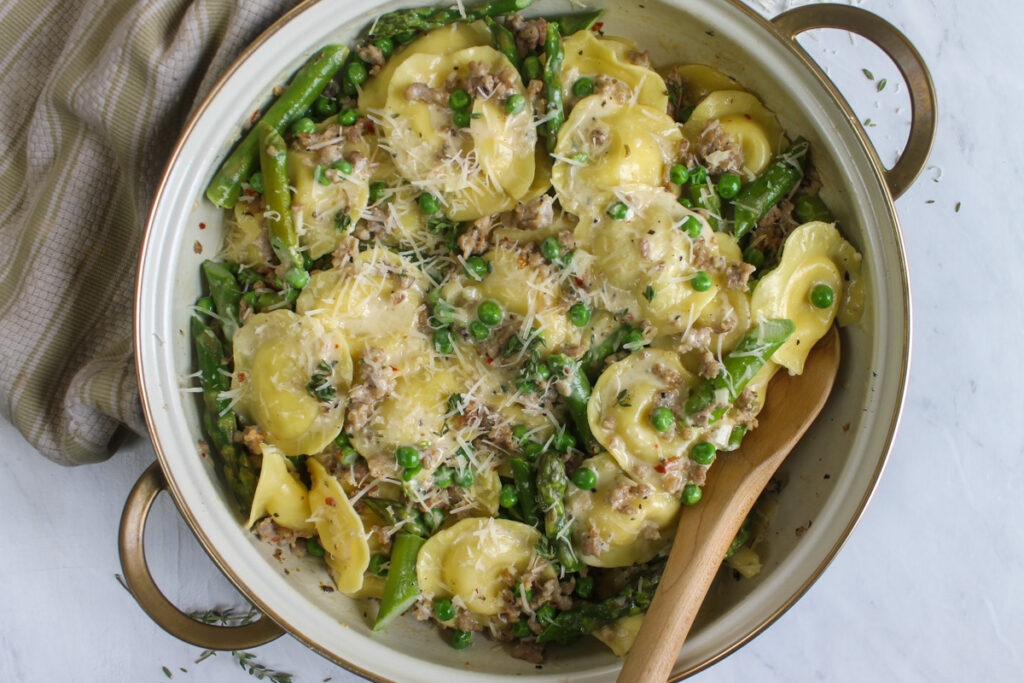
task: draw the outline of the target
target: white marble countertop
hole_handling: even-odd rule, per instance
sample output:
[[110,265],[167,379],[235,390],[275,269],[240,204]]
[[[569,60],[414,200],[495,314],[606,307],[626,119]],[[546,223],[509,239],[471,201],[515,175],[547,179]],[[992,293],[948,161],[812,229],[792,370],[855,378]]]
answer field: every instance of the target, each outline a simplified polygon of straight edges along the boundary
[[[991,0],[982,6],[953,0],[865,0],[856,3],[889,19],[911,38],[930,66],[940,97],[939,131],[929,168],[897,205],[903,223],[914,293],[914,343],[911,381],[902,424],[887,471],[862,521],[824,576],[779,621],[738,652],[693,679],[700,681],[1020,680],[1024,668],[1024,505],[1024,395],[1012,389],[1024,374],[1012,355],[1024,336],[1024,230],[1011,212],[1024,187],[1018,105],[1024,109],[1023,48],[1019,33],[1024,7],[1018,0]],[[0,569],[0,681],[163,681],[165,666],[176,680],[251,681],[226,652],[196,664],[200,650],[173,639],[147,618],[113,576],[119,571],[116,532],[122,504],[133,482],[154,457],[149,443],[137,438],[106,464],[64,470],[35,454],[10,425],[0,421],[0,505],[8,535],[6,559]],[[884,161],[892,163],[905,137],[910,114],[898,72],[873,46],[828,30],[803,41],[828,68],[861,117],[878,123],[869,130]],[[150,563],[159,584],[175,603],[190,608],[239,603],[239,596],[208,559],[166,496],[161,497],[147,533]],[[259,660],[306,682],[358,680],[287,636],[254,651]],[[794,1],[748,0],[771,16]],[[860,71],[864,66],[889,83],[883,92]]]

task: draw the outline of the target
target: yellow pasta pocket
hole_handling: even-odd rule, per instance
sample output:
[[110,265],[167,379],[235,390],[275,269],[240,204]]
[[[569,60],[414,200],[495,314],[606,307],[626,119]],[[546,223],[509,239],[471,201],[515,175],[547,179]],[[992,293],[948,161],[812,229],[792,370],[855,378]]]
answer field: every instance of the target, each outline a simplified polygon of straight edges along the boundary
[[635,44],[623,38],[598,36],[593,31],[578,31],[565,39],[563,49],[565,54],[561,75],[564,95],[567,100],[572,97],[574,83],[583,76],[596,81],[596,86],[603,96],[617,96],[660,111],[666,111],[668,100],[665,83],[661,76],[646,64],[646,58]]
[[623,193],[654,189],[663,184],[665,170],[680,158],[683,136],[677,124],[661,109],[634,103],[622,103],[593,94],[578,103],[559,132],[552,175],[552,182],[562,207],[578,215],[600,215]]
[[[535,170],[536,129],[533,123],[533,112],[518,72],[503,55],[488,46],[467,48],[447,55],[413,54],[396,69],[389,84],[386,105],[377,122],[385,138],[384,143],[400,173],[416,187],[439,196],[444,205],[444,214],[456,221],[470,220],[509,209],[530,190]],[[471,96],[464,109],[454,110],[448,102],[449,93],[457,90],[467,91]],[[519,108],[506,107],[506,103],[513,96],[519,97]]]
[[365,343],[384,338],[414,334],[428,281],[421,271],[401,256],[383,247],[375,247],[360,253],[342,267],[314,273],[296,302],[296,312],[314,318],[333,328],[343,329],[356,351]]
[[252,315],[235,335],[232,390],[237,396],[237,411],[245,421],[256,424],[267,433],[267,441],[280,449],[284,455],[314,454],[320,452],[342,430],[347,394],[352,378],[352,363],[346,338],[339,330],[326,328],[319,320],[284,310]]
[[246,526],[250,527],[257,521],[268,515],[279,525],[304,534],[312,534],[314,530],[313,523],[309,522],[310,512],[307,489],[299,479],[292,465],[285,457],[280,449],[265,442],[261,445],[262,461],[259,479],[252,503],[250,516]]
[[572,486],[565,505],[573,520],[573,542],[587,565],[599,567],[621,567],[649,561],[671,541],[681,503],[679,497],[653,488],[630,478],[609,454],[605,453],[585,461],[582,465],[597,473],[595,490],[586,491]]
[[[466,518],[429,538],[419,551],[416,568],[419,589],[433,598],[458,596],[472,613],[488,616],[498,614],[504,605],[499,595],[509,586],[506,579],[508,573],[520,575],[547,562],[537,554],[536,546],[541,540],[541,533],[531,526],[510,520],[491,518]],[[553,578],[554,572],[549,566],[541,574],[546,578]]]
[[861,256],[840,234],[832,223],[812,222],[798,227],[786,238],[780,264],[757,283],[751,302],[751,313],[756,320],[786,318],[794,322],[796,330],[771,358],[793,374],[801,374],[807,356],[814,345],[828,330],[839,311],[846,307],[840,321],[859,318],[862,304],[861,284],[859,276]]
[[345,594],[354,594],[362,588],[365,572],[369,564],[370,550],[361,519],[355,511],[336,477],[328,473],[320,462],[310,457],[306,464],[313,482],[309,494],[310,508],[312,512],[311,519],[314,523],[322,545],[327,554],[326,561],[332,577],[339,591]]

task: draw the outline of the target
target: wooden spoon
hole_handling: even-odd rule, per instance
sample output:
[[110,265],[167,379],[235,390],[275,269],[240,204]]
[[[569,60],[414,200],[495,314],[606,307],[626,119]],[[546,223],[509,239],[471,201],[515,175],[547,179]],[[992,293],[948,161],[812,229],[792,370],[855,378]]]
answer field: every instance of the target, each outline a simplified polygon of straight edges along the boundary
[[839,363],[839,335],[833,327],[811,352],[801,375],[791,376],[782,369],[770,384],[757,428],[745,438],[740,449],[732,453],[721,453],[708,472],[702,499],[697,505],[683,510],[668,561],[653,600],[618,678],[618,683],[651,683],[667,679],[695,617],[732,541],[745,518],[777,469],[820,412],[832,388]]

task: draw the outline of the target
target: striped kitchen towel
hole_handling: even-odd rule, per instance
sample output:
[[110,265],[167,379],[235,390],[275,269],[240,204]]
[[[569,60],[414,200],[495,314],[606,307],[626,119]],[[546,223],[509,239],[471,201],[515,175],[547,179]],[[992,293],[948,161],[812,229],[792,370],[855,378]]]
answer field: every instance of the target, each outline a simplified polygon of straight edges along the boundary
[[0,412],[45,456],[67,466],[109,458],[117,431],[124,426],[145,433],[133,362],[132,307],[136,262],[149,207],[168,157],[191,111],[247,44],[293,4],[292,0],[5,0],[0,6],[0,261]]

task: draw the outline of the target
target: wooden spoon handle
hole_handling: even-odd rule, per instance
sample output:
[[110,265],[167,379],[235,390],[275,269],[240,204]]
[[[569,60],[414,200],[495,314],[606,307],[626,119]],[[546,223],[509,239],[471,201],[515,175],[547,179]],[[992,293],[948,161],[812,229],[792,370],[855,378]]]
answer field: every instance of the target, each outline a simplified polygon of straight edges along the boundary
[[638,636],[618,678],[619,683],[651,683],[667,679],[699,609],[730,545],[753,503],[768,482],[775,468],[758,468],[752,477],[749,464],[738,462],[743,456],[739,453],[721,455],[715,467],[710,468],[703,501],[692,508],[684,508],[662,580],[657,590],[658,595],[647,613]]

